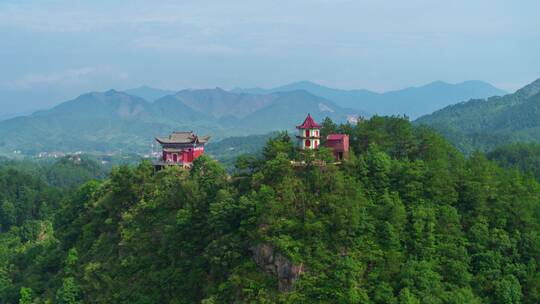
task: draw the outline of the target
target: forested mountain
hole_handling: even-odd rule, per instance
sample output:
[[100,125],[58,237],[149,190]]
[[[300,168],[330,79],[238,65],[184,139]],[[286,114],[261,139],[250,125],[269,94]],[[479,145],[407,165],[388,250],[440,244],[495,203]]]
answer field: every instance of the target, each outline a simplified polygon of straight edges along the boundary
[[110,171],[110,167],[102,165],[85,155],[69,155],[59,159],[53,160],[24,160],[20,161],[0,158],[0,170],[6,171],[13,170],[29,175],[36,179],[42,180],[50,186],[60,189],[70,189],[78,187],[83,183],[90,180],[97,180],[105,178]]
[[301,91],[255,95],[228,92],[220,89],[211,90],[186,90],[160,98],[153,102],[119,91],[95,92],[82,95],[75,99],[61,104],[50,110],[37,112],[29,116],[0,121],[0,153],[9,154],[16,150],[31,155],[42,151],[49,152],[55,151],[70,152],[80,151],[93,152],[130,152],[149,153],[155,135],[164,135],[176,130],[192,130],[200,134],[211,134],[215,141],[230,136],[262,134],[277,130],[294,128],[307,111],[320,120],[327,115],[340,122],[356,116],[356,111],[342,108],[320,97]]
[[150,141],[144,139],[153,137],[157,131],[166,132],[169,128],[168,124],[156,121],[153,114],[151,105],[143,99],[112,90],[104,93],[90,93],[82,95],[74,100],[63,103],[50,110],[38,112],[30,116],[20,117],[0,122],[0,150],[4,152],[19,150],[26,154],[33,154],[43,151],[58,151],[73,152],[81,150],[86,151],[124,151],[131,148],[150,147]]
[[429,114],[446,106],[474,98],[483,98],[506,94],[503,90],[498,89],[487,83],[480,81],[467,81],[456,84],[451,84],[440,81],[433,82],[423,86],[417,87],[413,87],[382,93],[378,93],[367,90],[344,90],[331,88],[307,81],[303,81],[269,89],[263,89],[259,88],[249,89],[235,89],[236,92],[243,92],[257,94],[265,94],[273,92],[285,92],[297,90],[304,90],[332,101],[342,107],[355,109],[359,111],[364,111],[371,114],[384,115],[405,115],[413,119],[423,115]]
[[[55,191],[28,177],[18,178],[16,173],[0,174],[0,201],[11,202],[1,209],[3,232],[0,236],[0,302],[5,303],[82,303],[436,303],[540,303],[540,184],[514,170],[505,170],[478,153],[467,159],[433,131],[412,125],[405,119],[375,117],[357,125],[337,125],[325,119],[323,134],[336,131],[349,133],[353,150],[350,160],[339,166],[331,165],[329,150],[322,149],[316,154],[295,150],[291,137],[284,133],[270,139],[260,155],[239,158],[235,173],[229,177],[219,164],[205,157],[198,158],[190,171],[173,168],[156,173],[145,161],[135,168],[123,166],[115,168],[107,180],[89,182],[60,199]],[[42,212],[44,202],[56,208]]]
[[274,99],[273,95],[268,95],[240,94],[226,91],[217,87],[216,89],[188,90],[183,90],[169,97],[181,102],[191,108],[202,113],[205,113],[217,118],[230,116],[238,118],[242,118],[273,103]]
[[443,133],[455,146],[468,153],[476,149],[487,151],[504,144],[516,142],[540,142],[540,79],[511,94],[500,97],[492,97],[487,99],[473,100],[448,107],[418,119],[416,123],[429,125]]

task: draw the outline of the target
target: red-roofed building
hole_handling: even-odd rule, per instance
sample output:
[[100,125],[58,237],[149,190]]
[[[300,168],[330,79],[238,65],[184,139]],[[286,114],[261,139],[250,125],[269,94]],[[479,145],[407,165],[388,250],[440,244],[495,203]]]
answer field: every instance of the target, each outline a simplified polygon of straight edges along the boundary
[[340,161],[348,158],[349,150],[349,135],[345,134],[330,134],[327,136],[326,147],[331,148],[337,161]]
[[156,141],[162,146],[162,156],[160,160],[155,163],[155,166],[160,168],[164,166],[173,165],[179,165],[183,167],[191,167],[193,161],[204,154],[204,146],[208,141],[210,137],[208,136],[199,137],[191,131],[187,132],[174,132],[166,137],[155,137]]
[[320,142],[320,130],[319,130],[321,126],[314,121],[309,113],[306,118],[302,124],[296,127],[300,131],[297,135],[298,140],[300,149],[305,150],[314,150],[319,148]]
[[[320,131],[321,125],[315,122],[309,113],[304,121],[304,122],[296,127],[299,131],[296,137],[298,138],[299,144],[299,148],[303,150],[317,150],[320,145]],[[332,150],[335,157],[336,161],[340,161],[348,159],[349,153],[349,135],[345,134],[329,134],[326,139],[326,146]]]
[[308,114],[306,118],[302,124],[296,127],[296,128],[301,129],[320,129],[321,127],[321,125],[320,125],[314,121],[310,114]]

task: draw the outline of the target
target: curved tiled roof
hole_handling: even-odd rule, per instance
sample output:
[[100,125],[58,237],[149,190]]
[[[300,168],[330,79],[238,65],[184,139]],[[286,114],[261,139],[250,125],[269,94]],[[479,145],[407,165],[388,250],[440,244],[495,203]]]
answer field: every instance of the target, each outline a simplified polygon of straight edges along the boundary
[[189,131],[187,132],[184,131],[180,132],[174,132],[167,137],[156,137],[155,140],[162,144],[178,144],[199,143],[205,143],[209,140],[210,136],[205,136],[199,137],[192,132],[193,131]]
[[302,124],[296,127],[296,128],[301,129],[317,129],[321,128],[321,125],[317,124],[313,119],[309,113],[306,118]]

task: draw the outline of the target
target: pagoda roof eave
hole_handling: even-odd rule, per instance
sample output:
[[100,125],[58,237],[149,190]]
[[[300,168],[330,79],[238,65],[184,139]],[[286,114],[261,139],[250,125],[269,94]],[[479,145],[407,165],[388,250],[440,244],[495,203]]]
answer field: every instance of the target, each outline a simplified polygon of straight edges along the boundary
[[317,124],[313,119],[309,113],[306,118],[302,124],[298,126],[295,127],[298,129],[320,129],[321,127],[321,125]]
[[210,138],[210,136],[201,136],[203,137],[194,136],[194,137],[178,139],[165,138],[159,137],[155,137],[155,139],[158,143],[163,144],[204,144],[208,142]]

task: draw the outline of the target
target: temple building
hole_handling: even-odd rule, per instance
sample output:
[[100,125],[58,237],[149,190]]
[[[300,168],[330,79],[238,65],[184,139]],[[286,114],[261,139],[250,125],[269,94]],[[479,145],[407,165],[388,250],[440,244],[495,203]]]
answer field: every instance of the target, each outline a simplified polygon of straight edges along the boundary
[[348,159],[349,153],[349,135],[345,134],[329,134],[326,139],[326,146],[332,150],[336,161],[340,161]]
[[193,161],[204,154],[204,146],[208,141],[210,137],[208,136],[199,137],[191,131],[187,132],[174,132],[167,137],[155,137],[156,141],[162,146],[162,156],[160,160],[155,163],[155,168],[160,169],[165,166],[174,165],[178,165],[187,168],[191,167]]
[[320,130],[321,126],[314,121],[310,114],[308,115],[302,124],[296,127],[299,131],[296,137],[299,141],[299,145],[300,149],[305,150],[309,149],[314,150],[318,149],[320,142]]
[[[297,135],[299,149],[304,150],[317,150],[320,145],[320,130],[321,126],[314,121],[309,113],[302,124],[296,127],[299,131]],[[326,147],[331,149],[337,162],[348,159],[349,151],[349,135],[345,134],[329,134],[326,139]]]

